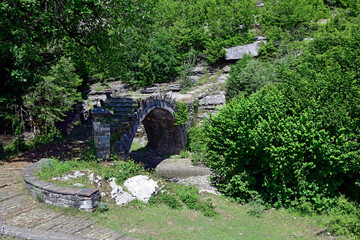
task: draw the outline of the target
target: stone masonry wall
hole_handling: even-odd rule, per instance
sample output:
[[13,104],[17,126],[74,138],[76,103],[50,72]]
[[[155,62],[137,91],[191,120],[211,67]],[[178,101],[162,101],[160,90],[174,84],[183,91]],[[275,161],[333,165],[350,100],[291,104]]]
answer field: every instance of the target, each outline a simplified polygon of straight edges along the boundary
[[87,211],[93,211],[95,208],[95,202],[100,201],[101,197],[98,189],[73,188],[69,187],[60,187],[56,186],[49,182],[40,181],[34,174],[39,168],[43,164],[48,163],[52,159],[41,159],[41,160],[31,165],[24,171],[23,175],[25,187],[26,187],[32,197],[47,204],[59,207],[71,207],[76,208]]

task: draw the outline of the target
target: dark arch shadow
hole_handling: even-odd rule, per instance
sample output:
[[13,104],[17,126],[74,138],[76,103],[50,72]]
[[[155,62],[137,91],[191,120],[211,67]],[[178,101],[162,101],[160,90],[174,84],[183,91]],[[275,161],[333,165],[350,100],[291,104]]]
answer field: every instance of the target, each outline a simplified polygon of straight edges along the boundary
[[182,126],[175,125],[175,119],[172,113],[164,109],[160,108],[154,108],[148,113],[141,123],[143,124],[147,136],[148,142],[147,146],[142,148],[135,151],[130,152],[129,156],[137,162],[142,162],[146,168],[155,168],[163,160],[174,154],[179,153],[180,150],[184,148],[184,135]]

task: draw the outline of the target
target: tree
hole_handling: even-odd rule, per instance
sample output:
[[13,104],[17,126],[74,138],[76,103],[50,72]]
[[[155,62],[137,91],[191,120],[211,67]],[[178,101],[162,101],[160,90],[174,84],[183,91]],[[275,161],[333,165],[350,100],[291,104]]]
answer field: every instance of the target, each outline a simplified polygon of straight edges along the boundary
[[37,84],[31,88],[29,92],[24,97],[24,108],[28,111],[29,121],[35,134],[43,133],[48,128],[52,128],[57,121],[61,121],[67,111],[71,110],[74,104],[81,100],[81,93],[77,92],[77,88],[81,85],[82,80],[76,74],[74,65],[69,58],[62,57],[59,62],[59,63],[52,67],[48,75],[44,76],[42,80]]

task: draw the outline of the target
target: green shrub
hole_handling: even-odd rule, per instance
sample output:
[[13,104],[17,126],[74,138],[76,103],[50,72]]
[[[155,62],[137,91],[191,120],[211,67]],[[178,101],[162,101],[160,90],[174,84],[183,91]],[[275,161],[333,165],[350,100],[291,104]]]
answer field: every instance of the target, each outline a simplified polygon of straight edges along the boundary
[[265,85],[275,82],[276,75],[274,71],[274,66],[270,64],[262,62],[258,60],[252,59],[248,56],[238,61],[236,65],[232,66],[230,72],[230,78],[228,78],[226,85],[226,95],[227,101],[243,92],[247,96],[257,91]]
[[186,124],[189,117],[189,112],[188,105],[184,102],[176,102],[176,111],[174,113],[175,121],[174,125],[182,125]]
[[199,196],[198,189],[191,186],[187,186],[179,184],[167,184],[160,194],[158,196],[151,199],[151,203],[153,204],[157,201],[165,204],[173,209],[180,209],[184,203],[188,209],[199,211],[206,216],[210,217],[216,215],[217,213],[211,199],[207,199],[207,201],[201,200]]
[[260,218],[262,215],[265,209],[263,200],[261,198],[259,195],[257,195],[250,200],[248,205],[249,209],[248,211],[249,215],[254,216],[258,218]]
[[335,235],[344,235],[353,237],[360,238],[360,209],[359,204],[348,201],[343,195],[337,199],[336,205],[329,213],[329,221],[327,224],[327,230]]
[[29,150],[29,146],[26,143],[23,135],[19,135],[9,144],[5,146],[4,151],[6,155],[13,155],[21,153],[26,151]]
[[220,190],[236,200],[242,201],[250,199],[253,194],[260,194],[263,199],[277,207],[308,202],[312,205],[315,211],[324,211],[333,205],[340,192],[356,201],[360,200],[358,179],[360,178],[360,106],[359,57],[360,51],[358,47],[359,42],[359,17],[349,22],[337,18],[322,29],[313,41],[304,43],[301,55],[290,57],[275,66],[275,71],[280,82],[274,86],[268,85],[258,92],[248,97],[240,96],[232,101],[217,115],[212,117],[204,124],[205,144],[207,150],[208,164],[216,175],[215,181]]
[[166,194],[158,194],[157,198],[160,202],[165,204],[172,209],[180,209],[181,207],[181,201],[180,203],[179,199],[172,195]]
[[95,202],[96,211],[100,212],[100,213],[108,211],[109,209],[108,203],[100,201],[101,202]]
[[281,40],[280,36],[282,31],[289,31],[293,37],[298,38],[303,38],[304,34],[308,31],[310,27],[316,23],[318,19],[325,18],[330,15],[330,11],[325,7],[324,1],[320,0],[314,0],[316,1],[308,0],[264,0],[264,8],[261,9],[260,20],[261,26],[265,29],[267,37],[271,36],[271,40]]
[[271,202],[277,206],[289,206],[293,200],[304,198],[316,205],[316,209],[321,211],[330,205],[333,198],[344,183],[344,177],[358,176],[359,168],[356,162],[357,155],[353,140],[341,135],[336,139],[318,123],[314,124],[318,114],[313,110],[307,108],[300,111],[297,104],[288,100],[286,96],[274,87],[268,87],[247,99],[243,97],[237,98],[231,102],[217,115],[211,118],[204,126],[208,151],[208,164],[217,176],[215,181],[220,190],[224,192],[229,196],[240,201],[250,199],[253,194],[260,193],[265,200]]
[[206,161],[206,147],[204,144],[204,133],[203,128],[194,126],[188,130],[187,148],[191,151],[191,156],[194,163],[197,163],[201,162],[205,163]]
[[215,205],[214,207],[212,200],[210,198],[205,201],[207,202],[202,201],[198,202],[198,207],[199,211],[203,213],[205,215],[203,216],[212,217],[218,214],[215,209]]

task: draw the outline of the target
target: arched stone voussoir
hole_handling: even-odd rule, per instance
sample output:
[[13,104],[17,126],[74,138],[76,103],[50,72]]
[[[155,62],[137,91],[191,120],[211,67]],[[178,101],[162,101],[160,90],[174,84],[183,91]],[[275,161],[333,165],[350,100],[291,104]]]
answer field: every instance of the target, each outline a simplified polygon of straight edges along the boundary
[[[128,118],[129,124],[121,129],[121,137],[117,141],[115,145],[115,153],[121,155],[127,158],[136,132],[139,126],[143,124],[148,137],[150,148],[160,153],[169,154],[176,153],[185,148],[186,142],[186,131],[185,126],[181,126],[175,125],[175,119],[174,115],[176,110],[174,101],[171,96],[165,94],[161,95],[153,95],[139,102],[138,107],[133,110],[132,115]],[[127,124],[122,123],[124,127]]]

